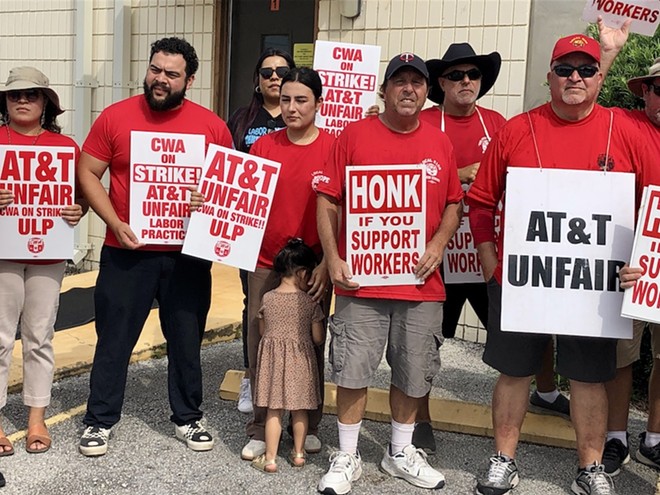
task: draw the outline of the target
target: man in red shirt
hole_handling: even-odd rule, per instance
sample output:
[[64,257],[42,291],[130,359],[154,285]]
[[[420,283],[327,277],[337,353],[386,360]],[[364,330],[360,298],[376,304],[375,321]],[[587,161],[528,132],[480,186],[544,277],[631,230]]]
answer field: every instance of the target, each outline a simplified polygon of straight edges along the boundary
[[[339,451],[330,456],[331,466],[319,483],[318,489],[321,493],[336,495],[348,493],[362,472],[361,459],[357,448],[359,432],[366,405],[367,389],[387,346],[387,359],[392,370],[390,397],[392,416],[392,437],[380,466],[387,473],[422,488],[442,488],[445,477],[427,463],[425,453],[411,444],[418,403],[430,391],[432,378],[438,371],[440,363],[437,347],[442,340],[442,302],[446,297],[438,270],[444,249],[458,226],[462,210],[462,193],[450,142],[443,133],[418,118],[426,99],[429,77],[424,61],[411,53],[402,53],[391,60],[387,67],[381,93],[385,106],[385,112],[348,125],[337,139],[324,169],[325,178],[318,183],[317,221],[324,254],[337,295],[334,314],[329,324],[332,337],[330,355],[333,381],[337,384],[337,419],[339,434]],[[338,226],[346,224],[345,182],[347,165],[357,167],[375,165],[386,167],[395,164],[424,164],[427,170],[426,179],[427,196],[424,208],[427,241],[424,252],[412,269],[419,282],[415,285],[360,286],[352,280],[352,274],[346,260],[346,231]],[[339,220],[340,208],[345,218]]]
[[[627,428],[630,402],[633,385],[633,363],[639,359],[643,332],[647,323],[651,334],[653,365],[649,379],[648,402],[649,410],[646,431],[640,434],[638,451],[635,456],[639,461],[653,467],[660,468],[660,385],[660,325],[636,320],[633,324],[633,339],[619,341],[617,347],[617,366],[616,377],[606,384],[608,400],[608,430],[603,459],[606,472],[613,476],[619,474],[621,466],[630,460]],[[627,82],[630,91],[644,100],[644,109],[638,110],[613,109],[620,116],[628,119],[637,127],[656,159],[652,162],[643,164],[643,180],[638,185],[638,199],[645,185],[660,185],[660,57],[651,64],[647,75],[632,78]],[[606,28],[603,23],[599,22],[601,45],[602,71],[606,74],[609,68],[627,40],[629,23],[618,29]],[[641,273],[641,269],[625,267],[620,271],[623,288],[631,288]]]
[[[512,167],[535,167],[603,171],[636,172],[640,178],[639,166],[647,156],[640,143],[636,129],[625,119],[617,118],[611,111],[595,103],[603,79],[599,69],[600,45],[594,40],[579,33],[561,39],[555,44],[547,77],[551,96],[550,102],[511,119],[495,136],[484,157],[477,177],[467,195],[471,227],[488,286],[491,307],[484,361],[500,372],[493,394],[492,408],[496,454],[491,457],[488,472],[478,480],[477,493],[484,495],[504,495],[519,483],[515,455],[521,427],[527,408],[528,391],[532,376],[537,371],[551,335],[503,332],[500,327],[503,236],[496,245],[494,234],[494,216],[498,201],[503,200],[507,170]],[[602,463],[606,424],[607,400],[604,383],[615,376],[616,341],[612,339],[557,335],[558,372],[571,381],[571,418],[576,432],[579,469],[571,488],[578,495],[613,493]]]
[[[106,454],[111,428],[120,420],[129,360],[154,300],[158,301],[161,326],[167,343],[169,396],[176,436],[194,450],[211,450],[215,441],[202,423],[202,381],[200,349],[210,303],[211,279],[209,262],[181,254],[181,245],[142,245],[129,225],[129,203],[131,183],[131,135],[134,130],[161,133],[164,140],[173,133],[197,134],[204,137],[205,147],[212,143],[232,148],[232,138],[224,122],[212,112],[186,99],[185,92],[192,86],[199,61],[194,49],[185,39],[165,38],[152,43],[149,65],[144,81],[144,94],[125,99],[106,108],[94,123],[83,146],[78,171],[81,187],[91,206],[108,226],[102,253],[95,293],[96,331],[98,338],[90,380],[90,394],[83,422],[86,428],[80,440],[79,451],[88,457]],[[100,181],[107,169],[110,179],[109,193]]]

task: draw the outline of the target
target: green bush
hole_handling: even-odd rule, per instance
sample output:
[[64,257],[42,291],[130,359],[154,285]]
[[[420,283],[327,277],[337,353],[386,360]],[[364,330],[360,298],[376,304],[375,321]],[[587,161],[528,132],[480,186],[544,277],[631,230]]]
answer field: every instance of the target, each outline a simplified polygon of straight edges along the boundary
[[[636,34],[630,34],[628,41],[616,59],[605,81],[598,100],[601,105],[609,107],[614,106],[631,109],[636,108],[643,108],[644,104],[643,100],[630,92],[627,87],[627,81],[631,78],[648,74],[648,70],[655,58],[660,57],[660,30],[657,30],[653,38]],[[594,24],[589,27],[588,35],[598,39],[598,27]]]

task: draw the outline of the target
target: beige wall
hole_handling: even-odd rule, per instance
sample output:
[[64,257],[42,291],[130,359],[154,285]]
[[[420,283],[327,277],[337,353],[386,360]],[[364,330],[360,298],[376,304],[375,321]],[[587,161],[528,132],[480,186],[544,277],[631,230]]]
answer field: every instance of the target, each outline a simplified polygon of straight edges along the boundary
[[493,89],[481,99],[481,105],[494,109],[509,117],[521,112],[523,108],[531,0],[362,0],[362,12],[357,18],[349,19],[339,15],[339,0],[320,0],[319,13],[319,39],[380,45],[382,49],[381,74],[390,58],[403,51],[412,51],[425,59],[441,57],[451,43],[468,41],[478,53],[501,52],[503,63],[499,78]]

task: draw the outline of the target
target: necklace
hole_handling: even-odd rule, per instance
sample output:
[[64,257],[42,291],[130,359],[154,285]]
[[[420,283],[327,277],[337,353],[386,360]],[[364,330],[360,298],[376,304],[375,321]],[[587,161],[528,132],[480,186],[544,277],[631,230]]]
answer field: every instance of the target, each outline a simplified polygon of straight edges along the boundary
[[[9,125],[5,125],[6,131],[7,132],[8,144],[12,145],[11,135],[9,127]],[[40,129],[38,134],[35,137],[31,145],[34,146],[37,142],[43,131],[44,130]]]

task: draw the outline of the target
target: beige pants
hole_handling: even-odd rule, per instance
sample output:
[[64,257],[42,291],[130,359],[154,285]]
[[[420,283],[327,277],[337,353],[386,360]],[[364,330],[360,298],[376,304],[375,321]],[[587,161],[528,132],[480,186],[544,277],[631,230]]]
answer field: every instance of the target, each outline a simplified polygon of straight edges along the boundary
[[7,390],[10,365],[17,327],[20,319],[23,356],[23,400],[25,405],[32,407],[45,407],[50,403],[54,366],[54,355],[52,340],[59,302],[59,295],[65,266],[64,262],[42,265],[19,263],[0,261],[0,408],[5,406],[7,399]]
[[[640,359],[640,354],[643,331],[648,322],[633,320],[633,335],[632,339],[620,339],[617,344],[617,369],[629,366]],[[660,359],[660,334],[657,333],[660,331],[660,324],[648,323],[651,334],[651,342],[653,359]]]

